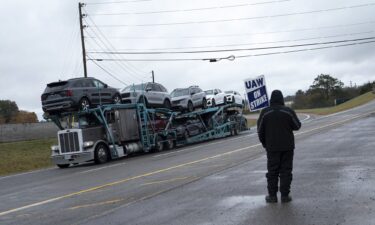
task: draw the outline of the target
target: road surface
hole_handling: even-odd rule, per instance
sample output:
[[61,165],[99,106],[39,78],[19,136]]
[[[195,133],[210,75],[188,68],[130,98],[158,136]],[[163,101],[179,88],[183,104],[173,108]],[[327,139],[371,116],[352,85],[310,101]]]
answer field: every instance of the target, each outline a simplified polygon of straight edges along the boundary
[[302,129],[296,133],[296,143],[294,173],[292,188],[293,202],[286,204],[266,204],[264,198],[266,191],[266,162],[265,153],[258,141],[255,130],[246,131],[240,135],[194,145],[156,154],[147,154],[113,161],[104,165],[89,164],[66,169],[53,168],[22,174],[0,177],[0,224],[150,224],[154,225],[215,224],[375,224],[375,143],[375,100],[368,104],[348,111],[322,117],[300,116],[304,120]]

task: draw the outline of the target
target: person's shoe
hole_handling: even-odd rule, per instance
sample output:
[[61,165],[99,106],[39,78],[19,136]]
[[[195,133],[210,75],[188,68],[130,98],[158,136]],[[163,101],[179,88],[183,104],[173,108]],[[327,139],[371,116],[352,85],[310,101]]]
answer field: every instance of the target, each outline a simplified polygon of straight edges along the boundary
[[292,197],[288,195],[284,196],[281,196],[281,202],[283,203],[287,203],[292,201]]
[[267,195],[265,198],[266,202],[269,203],[277,203],[278,199],[277,201],[277,196],[275,195]]

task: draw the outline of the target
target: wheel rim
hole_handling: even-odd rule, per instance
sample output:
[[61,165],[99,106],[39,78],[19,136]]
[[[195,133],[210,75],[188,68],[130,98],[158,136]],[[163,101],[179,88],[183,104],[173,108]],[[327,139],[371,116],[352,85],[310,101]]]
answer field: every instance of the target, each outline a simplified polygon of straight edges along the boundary
[[119,104],[121,101],[121,99],[118,95],[114,97],[114,102],[115,104]]
[[107,159],[107,154],[106,150],[102,147],[101,146],[98,150],[97,155],[99,161],[101,162],[105,162]]
[[84,110],[88,110],[90,105],[87,99],[82,99],[81,102],[81,109]]

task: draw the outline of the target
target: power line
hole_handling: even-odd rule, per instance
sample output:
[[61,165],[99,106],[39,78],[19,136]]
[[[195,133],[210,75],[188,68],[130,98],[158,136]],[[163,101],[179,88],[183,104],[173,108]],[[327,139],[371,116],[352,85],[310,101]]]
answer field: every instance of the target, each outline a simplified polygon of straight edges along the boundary
[[223,9],[232,8],[245,7],[257,5],[262,5],[269,4],[287,2],[291,0],[278,0],[276,1],[266,1],[262,2],[250,3],[237,4],[220,6],[208,7],[193,8],[187,9],[178,9],[168,10],[154,11],[134,12],[130,12],[110,13],[98,13],[90,14],[90,16],[110,16],[131,15],[141,15],[154,14],[173,13],[186,12],[203,11],[212,10]]
[[374,24],[375,22],[375,21],[366,21],[364,22],[355,23],[347,24],[341,24],[328,26],[324,26],[307,28],[292,29],[288,30],[268,31],[264,32],[248,33],[223,34],[213,35],[201,35],[181,36],[177,36],[173,37],[169,36],[133,36],[113,37],[106,37],[109,39],[188,39],[209,38],[222,38],[231,37],[246,36],[261,35],[268,34],[283,33],[287,33],[305,31],[318,30],[329,29],[347,27],[365,25],[370,24]]
[[[145,72],[140,70],[131,64],[129,63],[125,64],[124,63],[125,68],[130,69],[128,70],[133,71],[133,73],[140,75],[140,74],[137,70],[141,71],[143,74],[141,75],[144,75]],[[115,50],[115,48],[111,43],[106,37],[102,31],[97,27],[96,29],[97,29],[99,33],[104,39],[108,44],[109,47]],[[88,19],[91,21],[94,26],[96,26],[96,23],[89,17]],[[106,45],[103,41],[102,43],[106,46]],[[97,35],[98,37],[100,36],[98,35]],[[86,10],[85,12],[87,13]]]
[[262,47],[250,48],[246,48],[224,49],[209,50],[187,51],[164,51],[142,52],[114,52],[110,51],[102,52],[91,52],[89,53],[96,54],[105,54],[116,55],[121,54],[134,55],[139,54],[144,55],[159,54],[157,55],[166,54],[186,54],[207,53],[229,52],[242,51],[267,50],[269,49],[290,48],[301,47],[319,45],[323,45],[341,43],[359,41],[371,40],[375,39],[375,37],[368,37],[364,38],[350,39],[345,40],[341,40],[325,42],[317,42],[313,43],[297,44],[291,45],[273,46]]
[[113,78],[120,82],[126,86],[129,84],[126,84],[126,83],[122,81],[106,69],[100,65],[94,60],[90,57],[88,55],[88,60],[92,61],[93,63],[109,75]]
[[183,22],[161,23],[139,24],[128,24],[102,25],[98,25],[98,27],[137,27],[158,26],[183,25],[194,24],[201,24],[214,23],[227,22],[240,21],[253,20],[260,19],[273,18],[300,15],[318,13],[334,11],[342,10],[346,10],[355,8],[359,8],[373,6],[375,5],[375,3],[367,3],[369,4],[364,4],[348,6],[340,7],[325,9],[306,11],[303,12],[289,13],[264,16],[247,17],[241,18],[224,19],[212,20],[190,21]]
[[[193,49],[197,49],[212,48],[229,47],[246,46],[255,45],[268,44],[277,43],[294,42],[311,40],[324,39],[340,37],[348,36],[352,36],[366,34],[375,33],[375,29],[370,31],[361,32],[353,33],[348,33],[335,35],[325,36],[321,36],[309,38],[292,39],[288,39],[276,41],[255,42],[251,43],[233,44],[216,45],[196,46],[184,47],[164,48],[159,48],[139,49],[119,49],[119,51],[149,51],[168,50],[172,50]],[[93,49],[87,51],[91,52],[98,51],[100,50]]]
[[[128,65],[123,62],[119,61],[115,63],[126,72],[126,74],[138,80],[142,80],[136,76],[131,73],[138,74],[135,70],[127,66]],[[99,41],[107,48],[115,50],[115,49],[112,45],[105,37],[103,33],[97,28],[97,29],[102,36],[107,42],[109,44],[106,44],[104,40],[103,41],[97,33],[96,33],[94,29],[90,29],[95,33],[93,34],[97,36]],[[93,39],[99,47],[99,48],[101,47],[99,43],[94,39]],[[119,56],[114,56],[117,57]]]
[[[316,50],[326,49],[342,47],[350,46],[367,44],[371,43],[375,43],[375,41],[367,41],[365,42],[359,42],[344,44],[327,46],[311,48],[307,48],[295,50],[283,51],[265,53],[261,53],[257,54],[247,55],[231,56],[223,58],[178,58],[150,59],[126,59],[124,60],[131,61],[208,61],[213,62],[218,61],[223,59],[236,58],[243,58],[261,56],[273,55],[282,54],[292,53],[296,52],[300,52]],[[110,59],[91,59],[89,60],[102,61],[113,61]]]
[[111,4],[127,3],[135,3],[144,2],[153,1],[151,0],[126,0],[124,1],[114,1],[102,2],[98,2],[86,3],[86,5],[96,5]]

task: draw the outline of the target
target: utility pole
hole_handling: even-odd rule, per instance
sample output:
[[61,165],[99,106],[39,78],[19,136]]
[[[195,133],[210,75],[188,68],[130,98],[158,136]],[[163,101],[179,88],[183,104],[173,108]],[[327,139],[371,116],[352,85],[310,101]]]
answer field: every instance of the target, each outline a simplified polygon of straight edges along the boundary
[[86,55],[85,43],[84,38],[83,29],[86,27],[83,25],[83,21],[82,21],[85,16],[86,15],[82,14],[82,8],[86,4],[79,2],[79,10],[80,28],[81,39],[82,49],[83,62],[84,72],[84,77],[87,77]]
[[155,83],[154,76],[154,71],[152,69],[151,73],[152,71],[152,82]]

